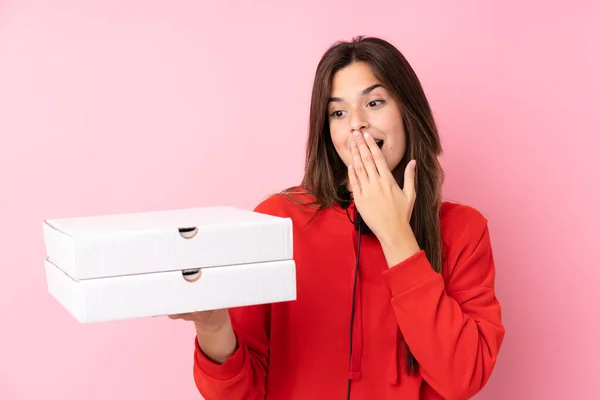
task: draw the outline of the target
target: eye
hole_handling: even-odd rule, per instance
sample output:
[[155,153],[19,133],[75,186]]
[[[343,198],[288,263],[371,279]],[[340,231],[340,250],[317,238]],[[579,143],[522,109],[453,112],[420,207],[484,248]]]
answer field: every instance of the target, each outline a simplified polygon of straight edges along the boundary
[[370,107],[375,107],[379,105],[384,103],[384,100],[373,100],[368,103],[369,108]]
[[335,110],[337,111],[333,111],[330,115],[331,117],[340,118],[343,116],[343,111],[339,110]]

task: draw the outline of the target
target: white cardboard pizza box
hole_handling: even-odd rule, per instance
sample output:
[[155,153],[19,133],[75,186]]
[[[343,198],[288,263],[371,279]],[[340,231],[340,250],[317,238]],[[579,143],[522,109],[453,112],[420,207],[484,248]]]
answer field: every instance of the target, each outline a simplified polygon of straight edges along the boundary
[[217,206],[177,210],[45,220],[43,226],[47,258],[67,274],[77,280],[105,277],[209,267],[292,259],[292,219],[279,217],[227,206]]
[[296,281],[295,264],[293,260],[288,260],[205,268],[192,275],[185,275],[180,271],[173,271],[102,278],[96,278],[77,281],[67,275],[55,265],[46,259],[45,266],[49,293],[71,314],[81,323],[88,323],[185,313],[189,312],[296,300]]
[[296,296],[295,264],[293,260],[292,220],[226,206],[177,210],[74,218],[52,219],[44,221],[43,230],[47,256],[45,268],[49,292],[80,322],[93,322],[181,313],[201,310],[294,300]]

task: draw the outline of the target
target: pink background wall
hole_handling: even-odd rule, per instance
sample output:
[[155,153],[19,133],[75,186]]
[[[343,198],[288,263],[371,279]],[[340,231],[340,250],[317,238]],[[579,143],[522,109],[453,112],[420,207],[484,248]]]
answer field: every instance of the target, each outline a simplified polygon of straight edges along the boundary
[[127,1],[1,1],[0,5],[0,242],[2,258],[0,288],[0,399],[35,399],[197,399],[191,375],[193,330],[189,324],[158,318],[80,326],[46,293],[41,226],[43,218],[173,208],[224,203],[251,208],[266,194],[296,183],[301,177],[311,82],[318,58],[331,42],[362,33],[387,37],[403,51],[419,73],[434,108],[445,144],[446,197],[478,207],[490,220],[498,269],[498,294],[503,305],[507,336],[495,374],[479,399],[539,399],[600,398],[598,259],[599,183],[600,7],[591,1],[551,2],[491,2],[396,1],[367,8],[367,2],[315,2],[241,1]]

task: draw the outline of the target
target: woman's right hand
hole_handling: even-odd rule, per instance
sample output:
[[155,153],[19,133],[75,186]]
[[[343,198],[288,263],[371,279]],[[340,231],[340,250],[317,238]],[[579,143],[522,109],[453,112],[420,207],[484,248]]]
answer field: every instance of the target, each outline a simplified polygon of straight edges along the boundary
[[230,324],[229,313],[228,309],[218,309],[214,310],[202,311],[188,313],[169,315],[169,318],[174,319],[179,319],[187,321],[194,322],[197,331],[199,330],[205,333],[213,333],[222,329],[225,325]]
[[169,318],[189,321],[194,323],[196,330],[198,344],[203,353],[210,359],[216,363],[221,364],[225,362],[235,351],[237,347],[237,339],[233,330],[228,309],[212,310],[170,315]]

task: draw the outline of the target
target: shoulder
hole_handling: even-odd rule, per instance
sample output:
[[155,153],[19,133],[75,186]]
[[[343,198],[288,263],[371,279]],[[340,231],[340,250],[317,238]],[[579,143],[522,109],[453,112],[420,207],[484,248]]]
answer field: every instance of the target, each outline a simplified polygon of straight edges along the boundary
[[443,201],[440,211],[440,220],[442,236],[449,236],[455,239],[459,238],[455,236],[464,237],[475,235],[478,236],[487,228],[488,220],[481,211],[471,206],[449,201]]
[[316,212],[318,208],[315,197],[307,191],[298,187],[294,187],[275,194],[272,194],[263,199],[253,210],[257,212],[282,217],[288,217],[293,218],[299,216],[311,216]]
[[[464,272],[477,273],[477,268],[473,269],[475,265],[487,264],[491,255],[491,246],[488,227],[488,219],[481,211],[471,206],[454,202],[446,201],[442,204],[440,212],[441,231],[444,249],[444,273],[448,279],[460,270]],[[489,268],[485,265],[484,269]]]

